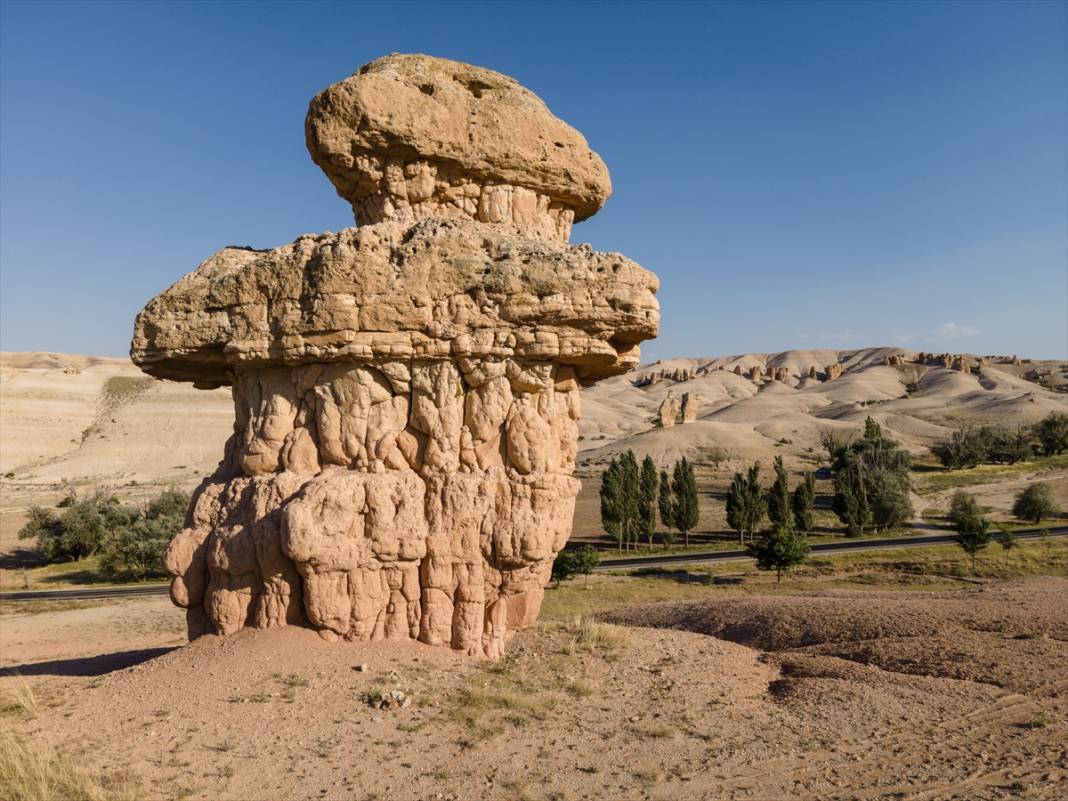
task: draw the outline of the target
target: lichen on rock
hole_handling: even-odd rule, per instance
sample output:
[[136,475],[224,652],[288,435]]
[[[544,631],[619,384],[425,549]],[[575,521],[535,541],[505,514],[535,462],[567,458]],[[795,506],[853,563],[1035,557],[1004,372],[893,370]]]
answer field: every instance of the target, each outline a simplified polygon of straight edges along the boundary
[[[137,319],[130,355],[143,370],[157,377],[232,388],[236,423],[220,466],[196,491],[185,526],[164,553],[174,602],[187,609],[190,636],[293,624],[312,626],[330,640],[414,639],[482,656],[499,657],[511,632],[536,620],[554,557],[569,537],[579,482],[574,478],[580,386],[635,367],[640,343],[658,331],[655,276],[623,256],[567,244],[571,221],[594,214],[609,194],[607,170],[578,133],[552,115],[533,94],[498,73],[426,56],[393,56],[372,63],[313,99],[306,124],[311,155],[355,208],[360,227],[305,237],[273,250],[224,249],[148,303]],[[453,186],[463,186],[461,205],[449,206]]]

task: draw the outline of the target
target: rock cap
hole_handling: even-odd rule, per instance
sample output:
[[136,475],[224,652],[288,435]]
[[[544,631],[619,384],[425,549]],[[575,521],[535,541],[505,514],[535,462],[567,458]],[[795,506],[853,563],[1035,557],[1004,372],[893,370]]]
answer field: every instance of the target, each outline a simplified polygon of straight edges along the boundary
[[394,54],[369,62],[350,77],[323,90],[311,101],[305,124],[307,146],[312,157],[336,187],[338,194],[352,203],[357,222],[362,224],[394,219],[405,221],[444,215],[442,208],[487,222],[526,221],[553,211],[557,223],[586,220],[603,206],[612,189],[606,166],[578,131],[552,114],[541,99],[510,77],[485,68],[426,55]]

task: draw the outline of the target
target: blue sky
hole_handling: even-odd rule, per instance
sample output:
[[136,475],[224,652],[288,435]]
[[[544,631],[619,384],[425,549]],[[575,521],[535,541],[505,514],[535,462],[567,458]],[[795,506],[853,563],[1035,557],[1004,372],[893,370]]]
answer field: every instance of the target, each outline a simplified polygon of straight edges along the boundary
[[367,61],[390,52],[422,52],[464,60],[510,74],[539,94],[556,114],[580,129],[611,169],[615,193],[603,211],[574,230],[572,240],[627,254],[661,276],[662,335],[643,348],[646,359],[802,348],[876,345],[1063,358],[1068,352],[1068,4],[1063,2],[887,3],[291,4],[29,3],[0,4],[0,349],[125,354],[135,314],[148,299],[228,243],[272,248],[303,234],[352,226],[351,212],[306,154],[302,123],[310,97]]

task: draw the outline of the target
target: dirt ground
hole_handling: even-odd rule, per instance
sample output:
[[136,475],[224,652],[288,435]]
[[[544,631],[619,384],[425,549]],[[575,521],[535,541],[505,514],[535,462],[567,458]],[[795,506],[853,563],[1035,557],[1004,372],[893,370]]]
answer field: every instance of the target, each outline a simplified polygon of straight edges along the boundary
[[[34,689],[36,714],[7,703],[3,724],[28,739],[58,745],[131,797],[211,799],[921,799],[1063,798],[1068,789],[1068,582],[1061,577],[965,585],[965,590],[935,592],[817,589],[774,595],[742,594],[729,583],[702,585],[609,577],[548,592],[543,624],[519,634],[502,663],[479,662],[416,644],[329,645],[307,629],[246,630],[230,638],[206,637],[180,648],[182,616],[165,598],[0,618],[0,690]],[[597,622],[570,622],[565,611],[586,595],[591,610],[613,598],[686,599],[609,611]],[[404,691],[412,703],[394,711],[375,710],[366,699],[392,689]]]

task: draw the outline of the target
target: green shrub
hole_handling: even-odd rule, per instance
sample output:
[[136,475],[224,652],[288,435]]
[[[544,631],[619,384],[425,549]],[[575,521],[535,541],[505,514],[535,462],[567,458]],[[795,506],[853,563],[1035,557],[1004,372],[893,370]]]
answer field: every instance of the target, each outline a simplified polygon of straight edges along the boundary
[[153,576],[165,575],[161,559],[166,544],[182,527],[190,499],[186,493],[172,489],[163,493],[149,503],[143,512],[122,504],[114,497],[98,492],[86,500],[71,499],[60,512],[38,507],[30,508],[30,519],[18,535],[21,539],[36,538],[38,549],[47,561],[77,560],[88,556],[99,555],[101,569],[105,576],[112,579],[129,578],[140,580]]
[[1060,512],[1053,498],[1051,490],[1048,484],[1036,483],[1028,486],[1017,495],[1013,507],[1013,515],[1020,519],[1029,521],[1037,524],[1044,519],[1058,516]]

